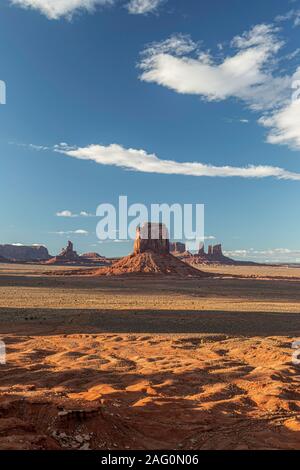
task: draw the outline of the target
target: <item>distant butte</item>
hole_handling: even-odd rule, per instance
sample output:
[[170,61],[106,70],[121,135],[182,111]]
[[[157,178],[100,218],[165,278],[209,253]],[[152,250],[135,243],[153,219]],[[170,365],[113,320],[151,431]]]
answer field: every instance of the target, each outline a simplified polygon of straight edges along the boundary
[[51,265],[85,265],[89,266],[94,264],[98,266],[111,264],[108,260],[97,253],[87,253],[82,255],[78,255],[74,249],[72,241],[68,241],[68,244],[66,248],[63,248],[59,255],[55,256],[45,263]]
[[145,223],[145,224],[137,228],[134,246],[134,250],[132,254],[114,262],[111,266],[97,269],[91,271],[83,270],[71,271],[60,274],[77,275],[104,276],[139,275],[165,275],[181,277],[208,277],[210,275],[188,265],[177,258],[170,254],[170,245],[167,230],[164,224]]
[[197,269],[187,265],[177,258],[170,254],[170,244],[167,229],[164,224],[152,223],[149,222],[137,228],[133,254],[123,258],[113,263],[110,267],[97,270],[94,274],[100,276],[104,275],[109,276],[115,276],[127,274],[136,275],[146,274],[165,275],[170,275],[182,277],[207,277],[208,275]]
[[[205,248],[203,243],[200,244],[198,253],[194,254],[187,251],[184,244],[180,243],[175,243],[171,244],[172,254],[187,263],[191,265],[207,265],[211,264],[230,265],[256,265],[258,264],[253,262],[247,261],[238,261],[224,255],[221,244],[209,245],[207,253],[205,252]],[[178,245],[180,245],[180,251],[178,251]]]

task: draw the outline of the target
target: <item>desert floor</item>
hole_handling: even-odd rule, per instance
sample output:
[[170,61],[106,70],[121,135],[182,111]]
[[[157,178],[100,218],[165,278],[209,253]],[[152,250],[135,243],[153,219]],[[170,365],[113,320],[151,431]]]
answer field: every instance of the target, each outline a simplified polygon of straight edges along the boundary
[[279,267],[205,267],[207,271],[214,272],[214,278],[180,280],[163,278],[89,278],[45,276],[55,268],[37,266],[0,264],[0,339],[6,343],[7,363],[0,365],[0,449],[292,449],[300,449],[300,367],[292,363],[292,342],[300,338],[300,269]]

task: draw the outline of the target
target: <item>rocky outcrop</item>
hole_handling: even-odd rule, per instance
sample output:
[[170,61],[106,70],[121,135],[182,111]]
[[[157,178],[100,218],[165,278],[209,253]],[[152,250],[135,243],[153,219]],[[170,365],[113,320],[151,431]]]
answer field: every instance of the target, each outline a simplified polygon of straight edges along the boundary
[[221,244],[217,244],[219,245],[214,245],[212,249],[212,253],[213,257],[218,258],[219,258],[223,257],[222,246]]
[[104,257],[99,254],[95,252],[90,252],[88,253],[84,253],[80,255],[81,258],[88,259],[103,259]]
[[9,259],[15,261],[37,261],[48,260],[50,257],[49,253],[46,247],[39,245],[30,246],[5,244],[6,245],[0,245],[0,255],[4,258]]
[[133,275],[165,275],[185,278],[190,277],[208,277],[209,275],[183,262],[169,253],[162,254],[149,250],[148,251],[141,253],[129,255],[114,263],[108,268],[102,268],[91,274],[98,276],[110,276]]
[[73,264],[77,262],[80,262],[80,258],[76,251],[74,251],[73,243],[70,241],[68,241],[68,244],[66,248],[63,248],[61,252],[56,256],[47,262],[47,264],[63,264],[61,265],[68,264]]
[[85,253],[81,255],[80,256],[80,262],[86,264],[90,265],[94,264],[99,265],[108,265],[112,263],[106,258],[97,253],[93,252],[89,252],[91,253]]
[[155,224],[147,223],[142,226],[137,228],[134,250],[132,254],[114,262],[110,267],[105,267],[90,271],[85,270],[69,271],[64,273],[60,272],[54,273],[62,275],[82,275],[99,276],[144,275],[166,275],[186,278],[189,277],[207,277],[210,275],[188,265],[176,257],[169,253],[169,249],[170,245],[167,236],[167,228],[162,224]]
[[170,243],[170,252],[173,254],[184,254],[186,251],[186,247],[185,243],[179,242],[172,242],[174,243]]
[[198,256],[203,257],[201,256],[205,256],[205,248],[204,243],[201,243],[199,247]]
[[144,253],[150,250],[156,253],[163,254],[168,254],[170,251],[170,246],[167,228],[164,224],[158,223],[146,223],[137,228],[136,235],[136,239],[134,245],[134,254]]
[[59,259],[69,261],[78,260],[79,256],[76,251],[74,251],[73,243],[70,241],[68,241],[68,244],[66,248],[62,249],[61,253],[56,257],[59,258]]
[[110,265],[110,261],[103,257],[97,253],[86,253],[82,255],[78,255],[78,254],[74,249],[73,243],[69,240],[66,248],[63,248],[60,254],[49,260],[46,264],[55,265],[73,265],[78,266],[82,265],[87,266],[92,266],[94,265],[99,266],[103,266]]
[[201,243],[199,249],[198,254],[192,255],[186,258],[185,257],[185,261],[192,265],[203,264],[225,264],[230,265],[238,263],[230,258],[223,255],[222,248],[222,244],[212,245],[208,245],[208,253],[205,252],[205,248],[203,243]]
[[172,275],[182,277],[202,277],[207,275],[199,270],[187,265],[176,257],[170,254],[170,245],[167,228],[164,224],[156,223],[147,223],[137,228],[133,254],[123,258],[113,263],[111,267],[98,270],[95,275],[117,276],[126,274],[137,275],[144,274],[167,275]]

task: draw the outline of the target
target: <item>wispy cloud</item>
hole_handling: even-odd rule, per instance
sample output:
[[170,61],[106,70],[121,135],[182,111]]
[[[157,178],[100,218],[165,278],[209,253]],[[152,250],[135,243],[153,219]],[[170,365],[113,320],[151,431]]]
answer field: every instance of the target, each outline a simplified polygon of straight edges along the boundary
[[281,168],[265,165],[249,165],[245,167],[225,166],[218,166],[197,162],[178,162],[171,160],[165,160],[161,159],[154,154],[149,154],[144,150],[128,149],[116,144],[112,144],[108,146],[98,145],[90,145],[86,147],[72,147],[65,145],[55,147],[55,151],[77,159],[92,161],[102,165],[109,165],[146,173],[155,173],[173,175],[206,176],[211,177],[231,177],[254,178],[260,178],[273,177],[278,179],[293,180],[300,181],[300,173],[296,173],[285,170]]
[[76,229],[78,230],[70,231],[61,231],[51,232],[51,233],[59,235],[88,235],[89,233],[88,231],[81,229]]
[[279,23],[287,21],[292,21],[295,27],[300,25],[300,9],[292,9],[287,12],[281,15],[279,15],[275,18],[275,22]]
[[94,217],[95,215],[86,211],[82,211],[78,214],[71,212],[73,211],[67,210],[63,210],[56,213],[57,218],[58,217],[72,218],[81,217]]
[[83,10],[90,12],[94,11],[96,7],[101,6],[110,6],[114,4],[116,0],[10,0],[13,5],[22,6],[20,7],[34,9],[39,11],[43,14],[50,19],[57,19],[61,17],[66,17],[71,18],[74,13]]
[[112,6],[124,3],[129,13],[139,15],[156,12],[162,3],[163,3],[167,0],[122,0],[120,3],[120,0],[9,0],[11,4],[27,9],[34,9],[45,15],[49,20],[56,20],[62,17],[69,19],[71,19],[74,14],[82,11],[86,11],[90,13],[95,11],[97,7],[101,7]]
[[158,8],[166,1],[164,0],[131,0],[128,4],[127,6],[129,13],[134,14],[143,14],[152,13],[158,10]]
[[[292,87],[300,77],[300,67],[295,66],[294,72],[287,74],[280,70],[280,64],[287,61],[295,61],[298,55],[298,50],[279,57],[279,53],[285,44],[277,24],[260,24],[232,39],[230,51],[220,59],[220,50],[215,57],[209,52],[205,51],[199,43],[193,41],[190,37],[178,34],[162,42],[149,45],[142,53],[139,67],[142,71],[140,77],[142,81],[161,85],[181,94],[197,95],[207,102],[231,99],[237,99],[244,103],[251,111],[260,112],[259,124],[271,129],[267,137],[267,142],[287,145],[293,148],[300,149],[300,113],[299,100],[295,103],[290,103],[293,91]],[[294,13],[286,16],[297,18]]]

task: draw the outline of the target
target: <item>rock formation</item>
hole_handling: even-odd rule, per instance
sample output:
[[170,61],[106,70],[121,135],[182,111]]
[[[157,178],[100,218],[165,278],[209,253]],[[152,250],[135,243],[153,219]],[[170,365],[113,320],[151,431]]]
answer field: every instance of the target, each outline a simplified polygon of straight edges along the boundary
[[77,252],[74,249],[73,243],[69,240],[66,248],[63,248],[59,255],[58,255],[46,262],[46,264],[55,265],[83,265],[90,266],[94,265],[101,266],[109,265],[111,263],[106,258],[102,257],[97,253],[88,253],[79,256]]
[[148,250],[161,254],[168,254],[170,251],[170,246],[167,228],[164,224],[158,223],[146,223],[137,228],[136,235],[136,239],[134,245],[134,254],[138,254],[147,252]]
[[217,244],[219,245],[214,245],[212,249],[212,253],[213,257],[218,258],[223,257],[222,246],[221,244]]
[[[137,227],[136,238],[134,245],[134,252],[130,255],[114,262],[110,267],[106,267],[91,271],[84,270],[74,271],[69,271],[63,274],[74,275],[107,276],[134,275],[168,275],[180,277],[206,277],[210,275],[188,265],[169,253],[169,240],[167,237],[167,231],[165,226],[161,224],[156,224],[146,223],[142,227]],[[146,231],[150,237],[146,239]]]
[[63,260],[67,260],[69,261],[73,260],[77,260],[79,257],[76,251],[74,251],[73,244],[71,241],[68,241],[68,243],[67,247],[62,249],[61,253],[56,257]]
[[66,248],[63,248],[61,252],[56,256],[48,261],[47,264],[73,264],[80,261],[80,258],[76,251],[74,251],[73,244],[71,241],[68,241],[68,244]]
[[0,256],[7,259],[17,261],[36,261],[47,260],[50,258],[49,253],[46,247],[38,245],[31,246],[19,245],[6,244],[4,245],[0,245]]
[[192,255],[184,259],[190,264],[225,264],[230,265],[238,263],[234,260],[230,258],[223,255],[222,248],[222,244],[212,245],[208,245],[208,253],[205,252],[205,248],[203,243],[201,243],[199,249],[198,254]]
[[102,265],[106,265],[111,264],[109,260],[103,256],[95,252],[91,252],[89,253],[85,253],[80,255],[80,262],[83,263],[91,265],[91,264]]
[[201,243],[199,247],[198,256],[205,256],[205,250],[204,243]]
[[80,258],[76,251],[74,251],[73,244],[71,241],[68,241],[68,244],[66,248],[63,248],[59,255],[56,256],[50,260],[49,260],[47,264],[73,264],[78,261],[79,263],[80,259]]
[[186,251],[186,247],[185,243],[179,242],[172,242],[174,243],[170,243],[170,252],[173,254],[184,254]]

